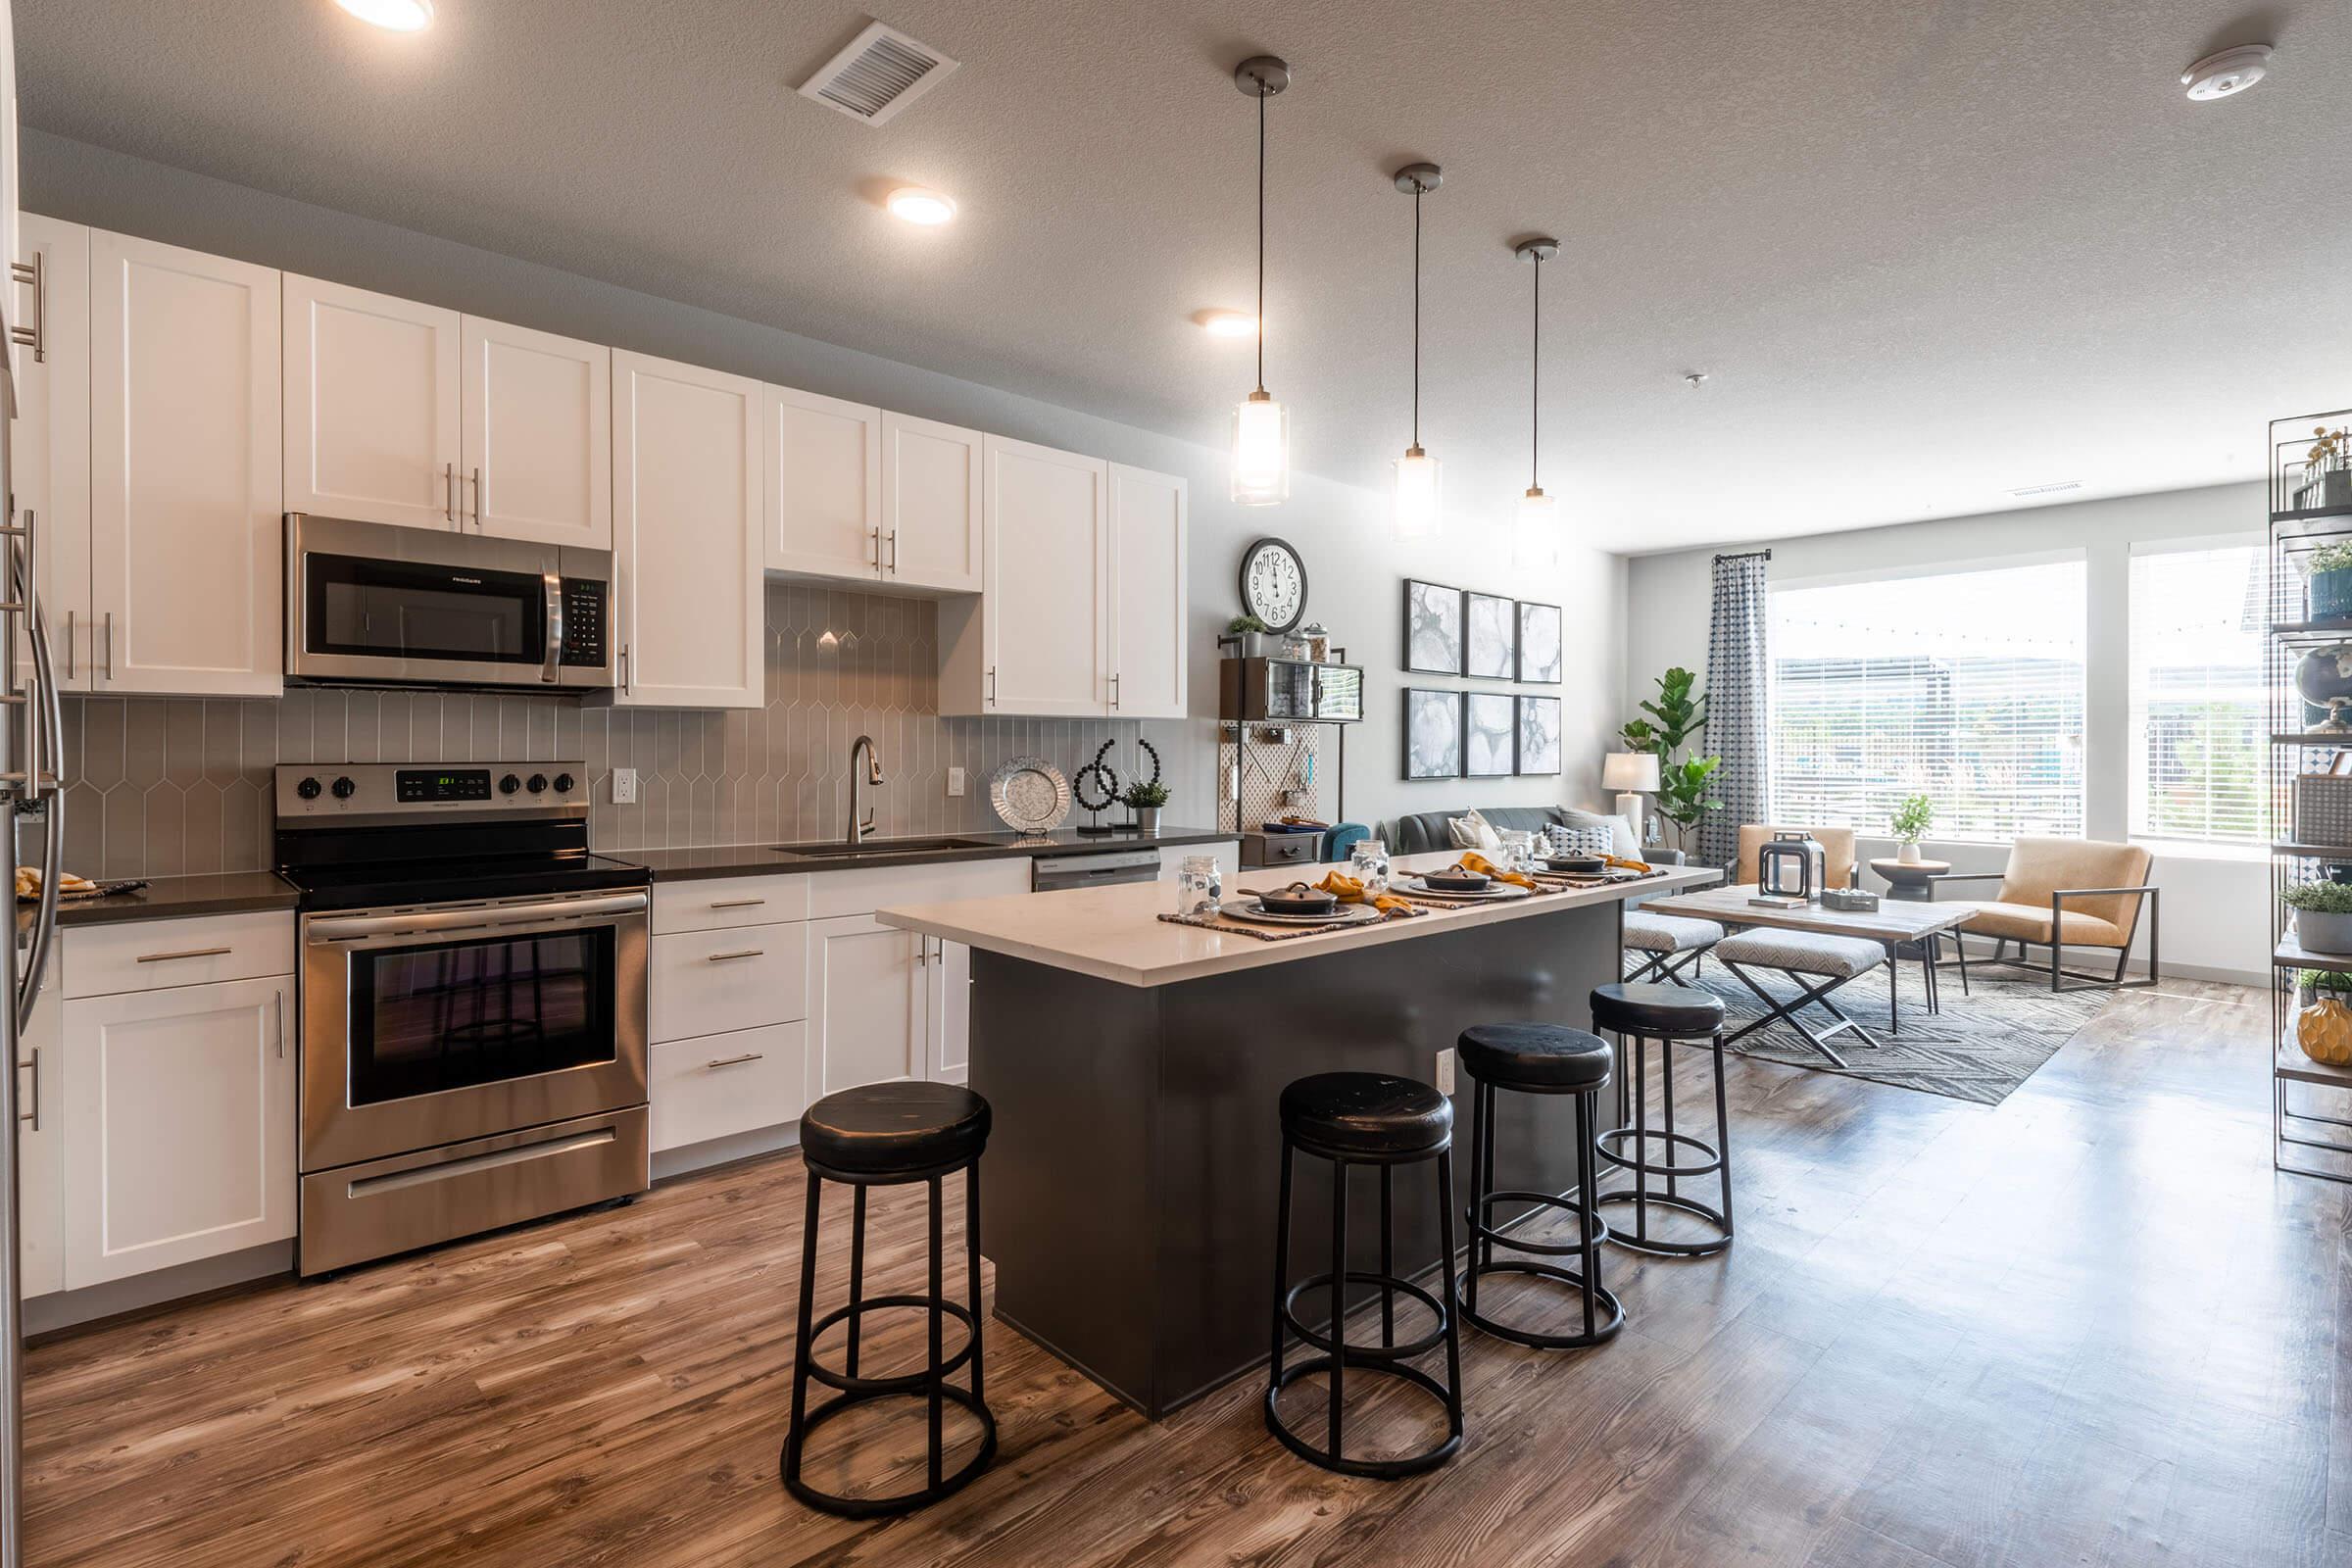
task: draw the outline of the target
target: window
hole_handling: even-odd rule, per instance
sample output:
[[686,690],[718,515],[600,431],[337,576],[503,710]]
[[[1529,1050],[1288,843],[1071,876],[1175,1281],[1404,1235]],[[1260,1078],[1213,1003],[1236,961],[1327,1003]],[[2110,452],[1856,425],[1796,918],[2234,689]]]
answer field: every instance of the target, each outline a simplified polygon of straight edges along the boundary
[[1923,792],[1935,800],[1936,839],[2004,842],[2024,834],[2081,835],[2083,822],[2084,564],[2075,560],[1772,590],[1772,816],[1784,823],[1852,826],[1865,833],[1886,834],[1893,809],[1904,796]]
[[2134,555],[2130,565],[2130,702],[2132,730],[2131,831],[2135,836],[2182,842],[2252,845],[2265,841],[2261,781],[2264,763],[2263,551],[2256,544]]

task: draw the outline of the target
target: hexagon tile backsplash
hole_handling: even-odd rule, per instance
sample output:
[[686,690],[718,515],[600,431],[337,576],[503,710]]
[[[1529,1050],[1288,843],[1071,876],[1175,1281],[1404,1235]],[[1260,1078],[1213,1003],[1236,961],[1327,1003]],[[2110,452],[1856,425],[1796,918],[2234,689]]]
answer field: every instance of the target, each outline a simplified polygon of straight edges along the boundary
[[[548,696],[297,689],[278,700],[68,697],[62,773],[68,781],[67,864],[85,875],[119,878],[255,869],[271,865],[270,781],[275,763],[584,759],[593,783],[592,841],[600,851],[791,841],[838,837],[846,827],[849,747],[861,732],[881,747],[889,782],[867,795],[884,835],[992,830],[1000,826],[985,799],[988,774],[1004,758],[1036,754],[1074,773],[1105,739],[1117,742],[1115,767],[1131,776],[1143,725],[1136,721],[937,717],[936,603],[772,582],[767,588],[766,708],[724,711],[599,708]],[[612,768],[637,768],[640,799],[629,807],[611,804]],[[1164,751],[1183,742],[1183,725],[1152,725],[1152,740]],[[965,768],[966,795],[946,796],[949,767]],[[1166,760],[1172,779],[1185,776],[1172,753]]]

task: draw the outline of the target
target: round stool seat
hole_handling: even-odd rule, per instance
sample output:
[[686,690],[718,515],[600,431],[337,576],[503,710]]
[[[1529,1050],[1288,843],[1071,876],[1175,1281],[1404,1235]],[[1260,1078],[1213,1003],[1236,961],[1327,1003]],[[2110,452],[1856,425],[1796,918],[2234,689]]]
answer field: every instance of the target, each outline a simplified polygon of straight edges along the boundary
[[1726,1011],[1721,1001],[1709,993],[1683,985],[1648,983],[1609,983],[1593,989],[1591,1000],[1595,1029],[1655,1039],[1701,1039],[1715,1035],[1723,1026]]
[[915,1081],[900,1081],[859,1086],[827,1096],[808,1108],[801,1121],[802,1149],[806,1159],[835,1171],[867,1176],[912,1173],[976,1160],[985,1147],[991,1124],[991,1107],[982,1097],[959,1085]]
[[1283,1090],[1278,1107],[1283,1128],[1295,1141],[1342,1154],[1376,1158],[1433,1151],[1449,1143],[1452,1120],[1451,1102],[1431,1086],[1408,1078],[1365,1072],[1333,1072],[1294,1080]]
[[1592,1033],[1560,1025],[1532,1022],[1476,1024],[1457,1037],[1460,1065],[1475,1079],[1506,1088],[1574,1092],[1604,1087],[1609,1080],[1613,1057],[1611,1045]]

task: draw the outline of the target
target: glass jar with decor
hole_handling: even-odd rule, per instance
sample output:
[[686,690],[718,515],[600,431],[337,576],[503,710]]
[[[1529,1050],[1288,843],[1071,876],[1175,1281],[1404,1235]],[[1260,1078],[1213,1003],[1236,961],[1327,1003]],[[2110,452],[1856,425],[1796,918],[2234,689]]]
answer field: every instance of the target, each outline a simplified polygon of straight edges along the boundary
[[2306,454],[2300,482],[2292,493],[2293,509],[2301,513],[2352,506],[2352,427],[2341,427],[2331,430],[2323,424],[2313,427],[2314,442]]
[[2295,1025],[2296,1044],[2306,1056],[2321,1064],[2339,1067],[2352,1066],[2352,972],[2305,969],[2299,972],[2298,1003]]
[[2352,955],[2352,886],[2327,879],[2291,885],[2279,895],[2282,903],[2293,911],[2297,944],[2306,952]]
[[2309,618],[2315,620],[2352,618],[2352,541],[2339,540],[2312,552],[2305,564]]
[[1155,835],[1159,830],[1161,809],[1169,800],[1170,792],[1164,783],[1155,779],[1129,784],[1122,797],[1124,804],[1134,812],[1136,830],[1147,835]]
[[1891,831],[1898,841],[1897,860],[1905,864],[1917,864],[1921,858],[1920,842],[1933,824],[1935,812],[1933,802],[1924,794],[1915,793],[1906,797],[1897,804],[1890,820]]

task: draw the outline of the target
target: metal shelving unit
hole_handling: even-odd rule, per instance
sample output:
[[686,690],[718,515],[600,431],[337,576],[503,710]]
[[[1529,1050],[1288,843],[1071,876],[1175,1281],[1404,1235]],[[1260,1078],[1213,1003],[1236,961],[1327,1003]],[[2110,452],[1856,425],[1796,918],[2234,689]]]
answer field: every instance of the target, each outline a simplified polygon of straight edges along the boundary
[[2352,504],[2315,505],[2314,479],[2305,463],[2315,425],[2333,429],[2352,425],[2352,409],[2274,419],[2268,430],[2268,631],[2265,663],[2271,736],[2270,801],[2276,841],[2271,847],[2271,918],[2274,943],[2270,1072],[2274,1169],[2352,1184],[2352,1070],[2323,1065],[2303,1055],[2294,1039],[2299,970],[2352,969],[2352,957],[2307,953],[2287,931],[2287,909],[2278,897],[2291,886],[2335,874],[2352,880],[2352,845],[2318,843],[2297,818],[2295,778],[2307,772],[2326,772],[2339,753],[2352,751],[2352,735],[2314,729],[2327,715],[2305,704],[2294,679],[2301,658],[2316,648],[2352,641],[2352,617],[2312,618],[2301,566],[2304,558],[2327,544],[2352,539]]

